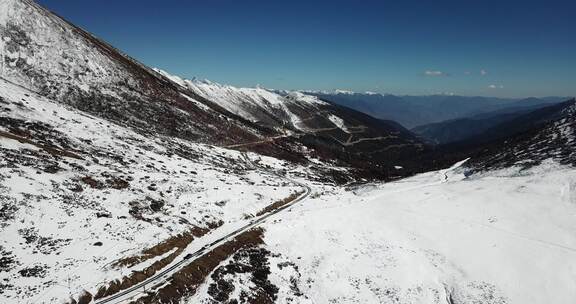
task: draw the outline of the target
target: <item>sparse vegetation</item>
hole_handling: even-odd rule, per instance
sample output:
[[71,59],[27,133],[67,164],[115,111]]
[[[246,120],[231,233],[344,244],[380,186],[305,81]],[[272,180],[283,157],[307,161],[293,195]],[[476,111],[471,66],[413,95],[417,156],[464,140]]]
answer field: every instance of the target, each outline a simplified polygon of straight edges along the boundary
[[210,224],[214,228],[203,228],[195,227],[184,233],[172,237],[150,248],[143,250],[141,255],[124,258],[113,263],[110,267],[119,268],[125,267],[129,268],[133,267],[150,259],[161,256],[165,254],[170,253],[169,255],[155,262],[150,266],[140,271],[133,271],[130,275],[111,282],[99,288],[95,295],[86,292],[78,299],[78,303],[81,303],[82,297],[98,299],[112,295],[120,291],[128,288],[145,280],[174,261],[182,252],[194,239],[202,236],[223,223]]
[[208,287],[208,293],[215,301],[219,302],[236,301],[236,299],[230,299],[231,294],[235,291],[235,286],[230,279],[238,274],[250,274],[250,279],[254,286],[254,294],[250,295],[243,292],[240,297],[240,303],[273,303],[277,299],[278,287],[271,283],[268,278],[270,271],[268,258],[271,253],[267,249],[261,248],[243,248],[233,255],[232,259],[228,264],[219,267],[212,273],[211,277],[214,282]]
[[17,203],[16,205],[16,200],[15,198],[4,195],[0,195],[0,228],[7,226],[9,223],[9,221],[13,220],[15,214],[18,210]]
[[23,277],[35,277],[42,278],[46,275],[47,271],[46,270],[46,266],[39,265],[35,265],[35,266],[25,268],[19,271],[20,275]]
[[293,200],[297,198],[302,194],[305,192],[301,191],[292,194],[289,196],[281,200],[274,202],[274,203],[267,206],[263,209],[257,212],[255,216],[260,216],[278,209],[293,201]]
[[194,239],[202,236],[209,232],[210,230],[206,228],[195,227],[186,232],[172,237],[150,248],[143,250],[141,255],[124,258],[113,263],[112,267],[116,268],[125,267],[129,268],[146,261],[154,257],[160,256],[174,249],[182,250],[188,246]]
[[263,243],[263,231],[260,227],[245,232],[239,235],[232,240],[221,245],[195,260],[176,273],[168,280],[168,284],[155,291],[155,293],[136,300],[133,304],[171,303],[180,303],[181,299],[194,294],[199,286],[214,269],[221,263],[240,249],[245,248],[253,248]]
[[13,269],[14,267],[18,265],[18,263],[15,257],[12,253],[12,252],[5,250],[1,245],[0,247],[0,272],[7,272]]

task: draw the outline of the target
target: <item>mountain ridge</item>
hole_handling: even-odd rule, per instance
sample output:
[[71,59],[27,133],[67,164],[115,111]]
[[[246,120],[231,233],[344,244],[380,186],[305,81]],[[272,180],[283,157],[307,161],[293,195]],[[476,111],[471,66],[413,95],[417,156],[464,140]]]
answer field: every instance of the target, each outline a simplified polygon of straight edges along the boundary
[[410,130],[435,144],[447,144],[462,141],[479,135],[493,127],[510,120],[528,113],[535,110],[552,106],[548,104],[537,104],[537,105],[518,107],[509,107],[496,111],[483,113],[472,116],[443,121],[444,122],[433,123],[426,125],[421,125]]
[[316,93],[310,92],[308,93],[324,100],[346,106],[373,116],[377,118],[397,121],[406,128],[411,129],[423,125],[454,119],[467,117],[510,107],[525,106],[536,104],[544,104],[560,102],[567,99],[563,97],[529,98],[521,98],[517,99],[475,96],[435,95],[415,96],[407,95],[349,93]]
[[[30,0],[5,0],[2,5],[6,8],[0,22],[1,46],[7,61],[0,76],[51,99],[64,103],[78,109],[132,128],[150,136],[162,135],[226,147],[233,147],[297,161],[304,161],[310,155],[350,165],[372,168],[374,163],[388,167],[396,165],[403,155],[417,154],[425,148],[423,143],[398,125],[391,123],[380,123],[353,113],[351,109],[342,108],[298,92],[281,92],[262,89],[237,88],[205,81],[186,81],[167,73],[146,66],[85,31],[57,16]],[[383,150],[377,145],[389,145],[391,149]],[[355,130],[352,134],[347,126]]]

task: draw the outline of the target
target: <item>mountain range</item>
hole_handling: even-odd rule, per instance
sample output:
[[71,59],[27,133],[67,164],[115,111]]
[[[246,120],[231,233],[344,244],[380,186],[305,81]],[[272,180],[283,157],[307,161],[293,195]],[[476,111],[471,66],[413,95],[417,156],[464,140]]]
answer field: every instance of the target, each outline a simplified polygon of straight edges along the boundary
[[0,0],[0,303],[430,303],[441,304],[570,303],[575,299],[574,278],[576,243],[575,230],[576,100],[561,97],[517,99],[451,96],[395,96],[370,93],[289,91],[261,88],[240,88],[206,80],[186,79],[143,64],[31,0]]
[[[423,149],[423,143],[397,123],[376,120],[350,109],[336,106],[297,92],[274,92],[262,89],[241,89],[204,82],[183,80],[145,66],[81,29],[50,13],[32,1],[6,1],[2,28],[5,35],[2,44],[7,60],[3,67],[2,79],[25,87],[39,94],[87,112],[148,134],[154,133],[223,146],[242,144],[242,148],[294,160],[304,158],[300,147],[307,146],[316,155],[330,159],[349,162],[360,168],[372,168],[374,160],[380,167],[382,158],[389,160],[383,165],[391,167],[399,154],[411,154]],[[386,150],[375,144],[389,143]],[[6,16],[20,16],[11,19]]]
[[448,120],[437,123],[423,125],[411,129],[412,132],[421,136],[427,140],[435,144],[446,144],[465,140],[481,134],[501,123],[508,121],[541,108],[545,108],[549,107],[553,109],[554,104],[543,103],[530,106],[514,107],[508,107],[501,110],[479,114],[462,118]]
[[410,129],[420,126],[435,123],[498,111],[502,111],[528,107],[542,106],[567,100],[567,97],[554,97],[518,99],[485,97],[472,97],[452,95],[406,96],[372,93],[361,93],[337,91],[333,92],[310,92],[310,94],[331,102],[352,108],[381,119],[393,120]]

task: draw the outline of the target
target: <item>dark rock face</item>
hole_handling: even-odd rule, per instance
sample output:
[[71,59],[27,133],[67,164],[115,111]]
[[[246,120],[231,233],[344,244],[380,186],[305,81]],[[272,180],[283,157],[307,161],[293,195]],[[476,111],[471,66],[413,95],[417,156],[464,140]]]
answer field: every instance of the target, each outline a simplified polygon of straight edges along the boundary
[[0,272],[8,271],[12,269],[19,264],[18,260],[16,258],[13,254],[12,252],[5,250],[1,245],[0,248]]

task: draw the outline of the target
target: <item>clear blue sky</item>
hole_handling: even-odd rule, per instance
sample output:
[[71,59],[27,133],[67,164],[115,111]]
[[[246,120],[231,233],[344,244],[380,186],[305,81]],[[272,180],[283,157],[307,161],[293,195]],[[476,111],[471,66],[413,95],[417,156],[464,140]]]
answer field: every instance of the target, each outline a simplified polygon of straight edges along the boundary
[[523,96],[576,95],[576,1],[441,1],[311,1],[204,0],[198,1],[165,0],[161,1],[135,0],[109,1],[37,0],[44,6],[100,37],[144,63],[189,78],[196,76],[219,82],[241,86],[261,85],[281,89],[342,89],[399,94],[420,94],[453,93],[462,95]]

